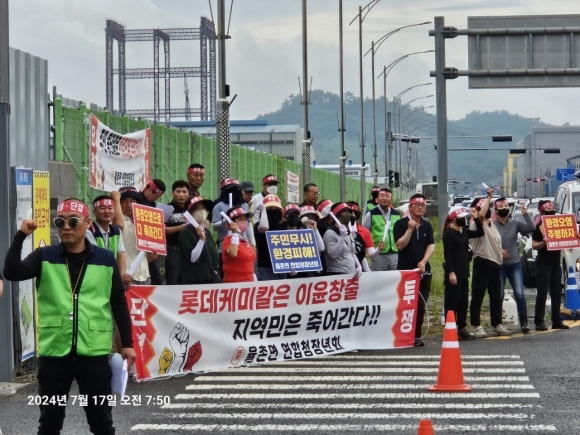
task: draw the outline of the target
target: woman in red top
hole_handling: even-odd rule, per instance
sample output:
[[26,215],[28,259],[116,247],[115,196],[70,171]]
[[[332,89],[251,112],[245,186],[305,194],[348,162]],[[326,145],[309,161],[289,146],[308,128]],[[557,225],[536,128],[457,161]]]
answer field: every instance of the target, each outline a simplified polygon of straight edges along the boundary
[[229,232],[222,242],[223,280],[224,283],[231,282],[240,282],[255,281],[254,268],[254,263],[256,259],[256,253],[255,249],[243,235],[246,232],[248,224],[248,218],[251,217],[251,213],[247,213],[240,207],[232,207],[225,213],[232,222],[227,224]]

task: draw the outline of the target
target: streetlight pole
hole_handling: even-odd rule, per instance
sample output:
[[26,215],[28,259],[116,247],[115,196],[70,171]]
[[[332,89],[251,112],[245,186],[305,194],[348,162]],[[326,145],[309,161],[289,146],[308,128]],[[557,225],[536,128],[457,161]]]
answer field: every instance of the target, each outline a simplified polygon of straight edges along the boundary
[[427,21],[425,22],[402,26],[387,33],[376,41],[378,42],[372,41],[370,49],[366,52],[364,56],[371,53],[371,66],[372,88],[372,107],[373,129],[373,146],[374,168],[374,185],[378,184],[377,147],[376,115],[375,77],[375,54],[380,47],[389,37],[403,29],[413,27],[429,24],[432,22]]
[[366,200],[366,189],[364,151],[365,144],[364,141],[364,105],[363,82],[363,64],[362,60],[363,56],[362,39],[362,23],[370,11],[380,0],[373,0],[364,7],[359,6],[359,12],[357,15],[349,24],[350,26],[358,17],[359,29],[359,69],[360,91],[360,136],[361,158],[361,193],[360,204],[363,205]]
[[340,92],[340,117],[339,126],[341,150],[339,161],[340,167],[340,201],[342,202],[346,201],[346,170],[345,165],[346,161],[345,144],[344,108],[344,81],[343,46],[343,4],[342,0],[339,0],[339,70]]

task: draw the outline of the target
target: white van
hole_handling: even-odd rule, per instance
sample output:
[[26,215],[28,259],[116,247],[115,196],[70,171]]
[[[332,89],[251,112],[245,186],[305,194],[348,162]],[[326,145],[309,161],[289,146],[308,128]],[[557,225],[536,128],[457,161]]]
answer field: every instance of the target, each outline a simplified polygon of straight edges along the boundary
[[[575,173],[576,180],[566,182],[558,186],[554,199],[554,206],[557,214],[574,214],[578,223],[580,219],[580,170]],[[578,288],[580,289],[580,248],[562,250],[561,260],[562,270],[562,286],[564,294],[566,288],[570,266],[574,271]]]

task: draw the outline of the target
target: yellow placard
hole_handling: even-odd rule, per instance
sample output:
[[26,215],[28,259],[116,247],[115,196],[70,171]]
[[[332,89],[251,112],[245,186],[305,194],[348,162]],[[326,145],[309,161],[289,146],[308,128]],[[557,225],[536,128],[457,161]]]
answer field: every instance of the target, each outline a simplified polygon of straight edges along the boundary
[[50,177],[48,171],[33,171],[33,219],[38,223],[38,227],[33,233],[33,241],[34,249],[44,246],[50,245],[50,227],[51,223],[50,218]]

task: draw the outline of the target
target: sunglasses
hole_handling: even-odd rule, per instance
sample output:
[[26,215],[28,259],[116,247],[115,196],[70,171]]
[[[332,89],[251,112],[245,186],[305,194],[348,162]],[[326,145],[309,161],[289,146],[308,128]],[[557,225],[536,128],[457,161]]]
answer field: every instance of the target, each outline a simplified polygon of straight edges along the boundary
[[85,218],[81,218],[74,216],[72,216],[67,219],[61,218],[63,217],[58,217],[53,220],[55,227],[60,228],[58,229],[64,228],[66,223],[68,223],[69,227],[73,229],[79,226],[81,220],[87,219]]

